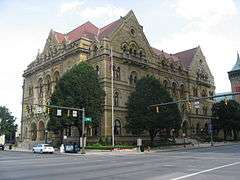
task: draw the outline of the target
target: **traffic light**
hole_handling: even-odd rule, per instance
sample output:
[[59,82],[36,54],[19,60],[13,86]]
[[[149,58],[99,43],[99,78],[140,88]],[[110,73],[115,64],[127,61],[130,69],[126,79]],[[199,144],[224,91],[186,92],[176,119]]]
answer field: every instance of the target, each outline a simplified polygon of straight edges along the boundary
[[226,97],[224,100],[225,107],[226,106],[228,105],[228,101]]
[[48,114],[50,114],[50,108],[48,107],[46,107],[45,112]]
[[160,107],[156,106],[156,112],[159,113],[159,108]]

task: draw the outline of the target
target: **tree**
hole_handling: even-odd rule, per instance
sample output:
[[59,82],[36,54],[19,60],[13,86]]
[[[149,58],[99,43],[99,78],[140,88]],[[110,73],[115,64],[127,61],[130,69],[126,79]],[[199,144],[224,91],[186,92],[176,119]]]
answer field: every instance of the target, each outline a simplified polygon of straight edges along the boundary
[[15,132],[17,131],[17,126],[18,125],[14,124],[16,119],[13,115],[12,117],[11,111],[10,113],[9,110],[4,106],[0,106],[0,135],[5,135],[6,141],[10,141],[14,140],[15,136]]
[[[78,108],[85,108],[86,112],[86,116],[90,116],[93,120],[92,124],[95,128],[99,126],[99,123],[102,116],[103,110],[104,101],[105,93],[103,89],[102,85],[96,72],[93,67],[86,63],[82,62],[75,66],[64,74],[56,85],[55,90],[52,95],[50,101],[50,105],[64,106]],[[50,111],[50,120],[48,124],[48,129],[55,132],[59,131],[61,135],[61,140],[62,138],[64,128],[73,126],[77,127],[80,137],[81,131],[82,119],[81,112],[79,112],[78,117],[67,116],[69,112],[67,110],[63,111],[63,115],[60,117],[56,117],[56,109]]]
[[217,128],[217,131],[223,130],[224,132],[224,140],[226,140],[229,133],[233,131],[234,135],[234,140],[238,139],[237,138],[238,131],[240,130],[240,104],[233,100],[228,100],[227,103],[227,105],[225,101],[218,102],[213,105],[212,110],[213,116],[216,117],[212,119],[213,125],[216,130]]
[[170,135],[170,130],[172,129],[179,130],[181,122],[181,118],[179,110],[176,104],[165,106],[159,107],[159,112],[157,113],[155,108],[148,107],[153,104],[157,104],[167,102],[171,102],[174,100],[170,96],[168,92],[162,87],[159,81],[152,76],[148,77],[145,77],[137,81],[135,91],[130,94],[127,105],[128,110],[127,114],[127,129],[134,134],[139,136],[143,134],[145,130],[148,131],[151,141],[152,145],[154,138],[159,131],[165,129]]

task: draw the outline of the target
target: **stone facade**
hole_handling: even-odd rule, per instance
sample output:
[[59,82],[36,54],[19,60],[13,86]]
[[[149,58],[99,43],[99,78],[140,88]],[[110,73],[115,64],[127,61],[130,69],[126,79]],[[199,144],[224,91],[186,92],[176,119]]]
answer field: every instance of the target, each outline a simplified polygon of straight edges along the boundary
[[[98,28],[89,22],[85,23],[74,30],[66,34],[51,31],[45,45],[43,52],[39,53],[34,61],[28,66],[23,75],[24,79],[23,92],[24,107],[28,104],[45,104],[47,103],[57,81],[64,73],[74,65],[82,61],[86,61],[94,67],[102,80],[106,94],[105,101],[104,112],[101,123],[101,136],[107,137],[111,135],[111,85],[110,58],[110,49],[112,48],[113,52],[114,74],[114,103],[115,129],[116,139],[125,138],[130,137],[124,127],[126,123],[125,119],[127,110],[126,105],[128,97],[134,89],[136,81],[142,77],[150,75],[155,76],[176,100],[197,97],[213,95],[215,91],[214,80],[200,47],[195,48],[174,54],[169,54],[163,51],[151,47],[143,31],[143,27],[138,22],[133,12],[131,10],[127,15],[108,25],[102,28]],[[22,126],[22,132],[23,140],[36,141],[42,141],[44,138],[44,132],[49,117],[40,109],[29,105],[28,109],[23,111]],[[205,126],[210,121],[211,115],[211,106],[214,101],[208,100],[201,103],[201,107],[197,110],[193,108],[187,111],[186,104],[179,104],[183,119],[183,128],[187,129],[188,134],[193,134],[197,131]],[[88,134],[94,136],[94,132],[90,129]]]
[[[240,58],[238,52],[237,54],[237,59],[236,63],[233,68],[230,72],[228,72],[230,83],[231,81],[231,88],[233,93],[238,92],[240,92]],[[235,100],[240,103],[240,96],[234,96],[234,100]]]

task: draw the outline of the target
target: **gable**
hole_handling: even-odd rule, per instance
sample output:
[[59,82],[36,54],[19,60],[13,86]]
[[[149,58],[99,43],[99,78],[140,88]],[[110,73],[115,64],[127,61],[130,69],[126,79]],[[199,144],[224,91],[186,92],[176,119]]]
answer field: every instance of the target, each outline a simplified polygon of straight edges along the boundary
[[201,80],[205,81],[209,81],[210,83],[214,84],[214,79],[209,67],[206,60],[200,47],[198,47],[196,52],[194,56],[193,57],[192,63],[190,64],[190,68],[189,68],[191,75],[196,77],[200,79]]
[[135,47],[138,54],[142,51],[147,57],[152,57],[152,49],[143,31],[143,27],[141,26],[137,20],[137,19],[132,11],[130,11],[125,17],[121,17],[118,21],[118,28],[114,30],[109,38],[109,39],[114,50],[120,52],[123,50],[123,47],[125,44],[128,50]]

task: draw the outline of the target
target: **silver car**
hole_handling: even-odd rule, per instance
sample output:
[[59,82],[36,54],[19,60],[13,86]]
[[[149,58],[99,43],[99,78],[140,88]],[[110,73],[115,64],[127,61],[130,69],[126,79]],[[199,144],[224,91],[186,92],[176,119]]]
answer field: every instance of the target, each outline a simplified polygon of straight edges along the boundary
[[38,144],[34,146],[33,147],[33,153],[53,153],[54,151],[54,149],[51,145],[47,144]]

